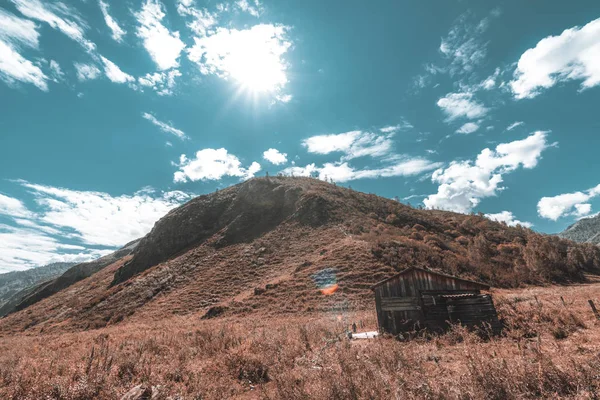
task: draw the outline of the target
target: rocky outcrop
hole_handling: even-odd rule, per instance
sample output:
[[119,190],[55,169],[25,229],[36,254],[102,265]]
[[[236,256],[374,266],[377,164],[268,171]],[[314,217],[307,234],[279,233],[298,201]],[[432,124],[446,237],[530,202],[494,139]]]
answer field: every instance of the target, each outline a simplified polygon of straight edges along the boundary
[[116,272],[113,285],[118,284],[155,265],[165,261],[210,238],[216,248],[242,242],[248,242],[273,229],[288,218],[294,218],[307,225],[316,226],[326,223],[329,217],[327,201],[317,194],[307,192],[300,187],[292,185],[288,179],[270,178],[253,179],[221,191],[198,197],[171,211],[157,222],[150,233],[142,239],[133,258]]
[[589,218],[583,218],[567,228],[564,232],[560,233],[559,236],[571,240],[582,243],[589,243],[597,245],[600,245],[600,214]]
[[140,240],[138,239],[127,244],[122,248],[110,254],[93,261],[77,264],[68,269],[61,275],[55,278],[26,289],[18,293],[8,302],[0,308],[0,316],[4,316],[16,311],[21,310],[46,298],[94,274],[107,266],[132,253],[138,244]]

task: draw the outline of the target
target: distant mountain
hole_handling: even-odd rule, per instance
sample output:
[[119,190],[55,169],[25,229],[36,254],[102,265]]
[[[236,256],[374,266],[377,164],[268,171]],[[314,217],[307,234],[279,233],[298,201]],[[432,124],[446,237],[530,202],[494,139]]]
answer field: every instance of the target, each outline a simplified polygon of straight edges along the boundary
[[559,234],[560,237],[583,243],[590,243],[600,245],[600,214],[593,217],[585,218],[580,220],[570,226],[563,232]]
[[22,288],[22,290],[14,292],[12,297],[0,305],[0,317],[25,308],[42,300],[82,280],[91,276],[105,267],[130,254],[136,247],[139,242],[139,239],[127,244],[122,248],[112,253],[93,261],[76,264],[72,263],[58,273],[52,276],[42,280],[38,280],[37,284],[33,284]]
[[35,285],[45,281],[50,280],[60,275],[77,263],[59,262],[23,271],[16,271],[0,274],[0,308],[8,302],[12,296],[21,291]]

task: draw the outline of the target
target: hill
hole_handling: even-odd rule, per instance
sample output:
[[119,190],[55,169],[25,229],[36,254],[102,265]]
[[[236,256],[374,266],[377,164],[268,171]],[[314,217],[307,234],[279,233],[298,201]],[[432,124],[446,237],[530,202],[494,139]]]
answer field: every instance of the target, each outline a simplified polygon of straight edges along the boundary
[[600,274],[600,249],[594,246],[576,243],[553,236],[541,235],[522,227],[510,227],[479,216],[432,210],[415,209],[392,200],[355,191],[310,178],[271,177],[253,179],[214,193],[198,197],[170,212],[155,224],[151,232],[140,241],[133,253],[101,269],[96,273],[2,320],[0,331],[9,332],[26,330],[47,332],[98,328],[127,321],[150,322],[176,315],[195,315],[206,318],[222,315],[255,315],[306,314],[344,309],[360,310],[371,306],[372,298],[369,286],[409,266],[419,266],[485,282],[498,287],[514,287],[527,284],[582,282],[586,280],[585,273]]
[[600,214],[593,217],[585,218],[581,219],[570,226],[566,230],[559,234],[559,236],[571,240],[582,243],[589,243],[597,245],[600,245]]
[[77,263],[64,263],[58,262],[22,271],[16,271],[0,274],[0,308],[5,304],[10,301],[13,296],[19,292],[32,287],[41,282],[55,278]]

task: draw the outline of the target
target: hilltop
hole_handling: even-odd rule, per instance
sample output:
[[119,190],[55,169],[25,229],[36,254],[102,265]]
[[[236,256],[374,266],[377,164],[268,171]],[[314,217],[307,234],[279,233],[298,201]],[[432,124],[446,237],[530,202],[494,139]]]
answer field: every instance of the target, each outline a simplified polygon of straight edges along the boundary
[[[254,179],[211,194],[200,196],[173,210],[157,222],[151,232],[139,242],[133,253],[114,262],[88,277],[2,320],[0,331],[59,331],[97,328],[129,321],[153,321],[176,315],[190,316],[307,314],[342,309],[365,309],[372,305],[370,286],[404,268],[415,265],[485,282],[497,287],[516,287],[529,284],[584,282],[586,273],[600,273],[600,251],[597,247],[539,234],[521,227],[510,227],[476,215],[465,215],[442,211],[416,209],[392,200],[355,191],[311,178],[268,177]],[[339,289],[331,296],[325,296],[318,290],[324,282],[335,283]]]

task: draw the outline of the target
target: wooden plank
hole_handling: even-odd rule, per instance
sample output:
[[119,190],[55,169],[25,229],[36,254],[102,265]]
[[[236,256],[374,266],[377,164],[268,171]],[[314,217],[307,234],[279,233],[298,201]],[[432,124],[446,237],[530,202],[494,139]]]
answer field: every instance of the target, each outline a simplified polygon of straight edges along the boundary
[[404,298],[402,297],[390,297],[386,298],[381,298],[381,306],[382,310],[387,311],[416,311],[420,310],[418,303],[418,299],[413,297]]
[[381,298],[381,304],[400,303],[410,303],[414,304],[418,303],[418,298],[416,297],[385,297]]
[[414,311],[420,311],[422,307],[418,306],[405,306],[395,305],[391,305],[389,306],[382,306],[382,310],[385,311],[401,312]]

